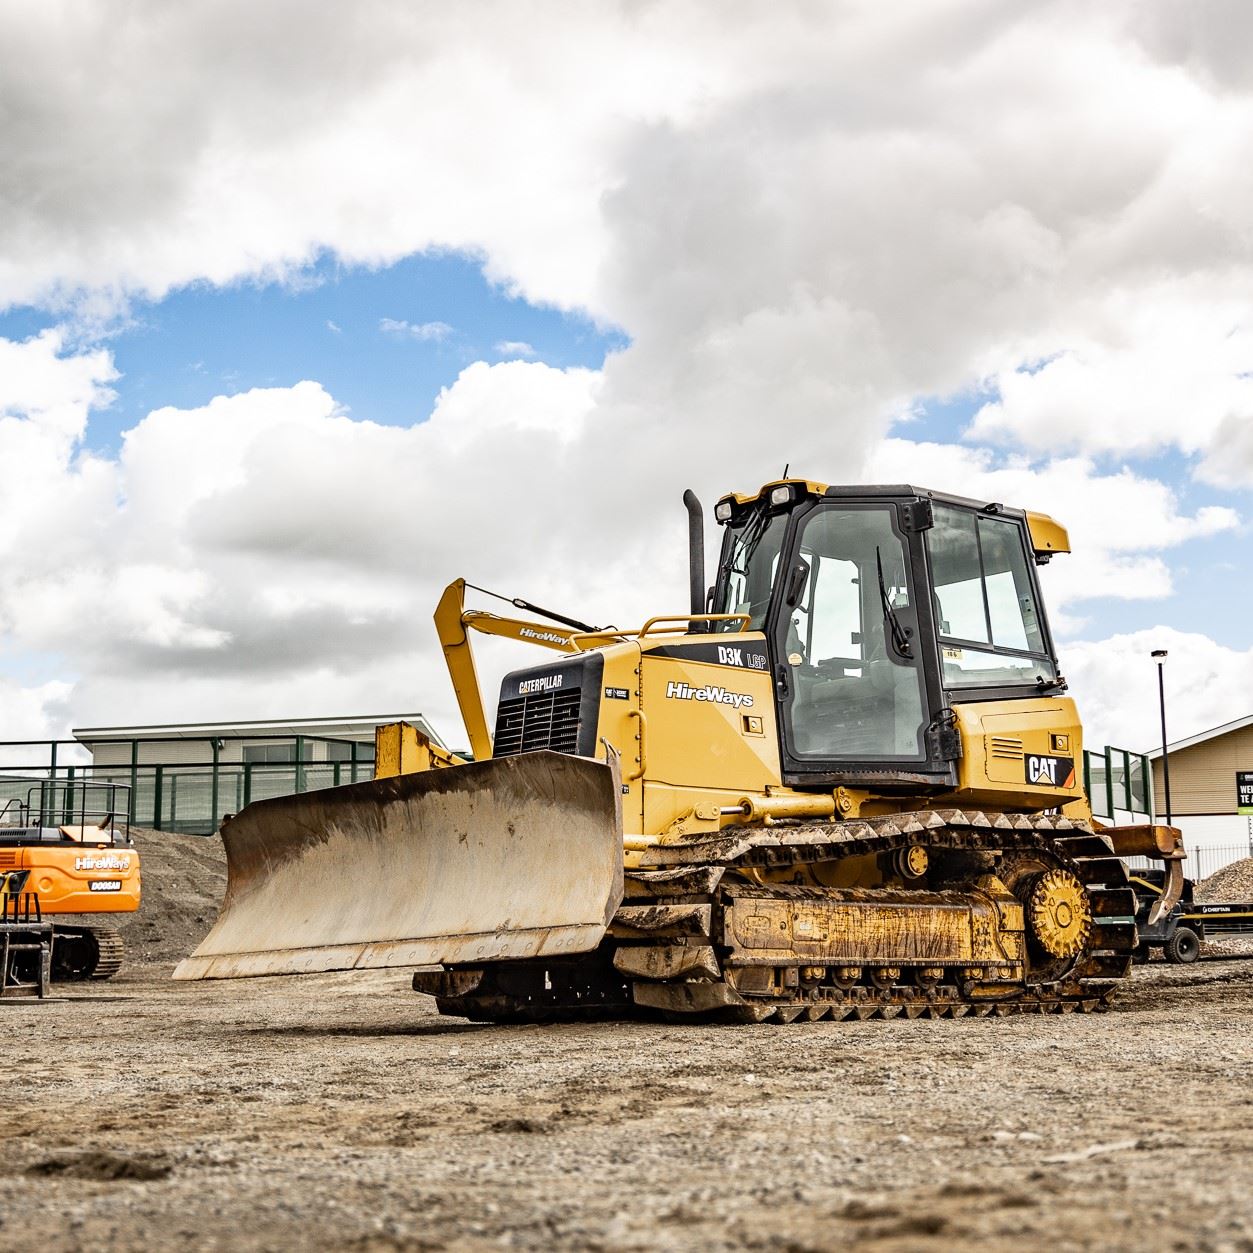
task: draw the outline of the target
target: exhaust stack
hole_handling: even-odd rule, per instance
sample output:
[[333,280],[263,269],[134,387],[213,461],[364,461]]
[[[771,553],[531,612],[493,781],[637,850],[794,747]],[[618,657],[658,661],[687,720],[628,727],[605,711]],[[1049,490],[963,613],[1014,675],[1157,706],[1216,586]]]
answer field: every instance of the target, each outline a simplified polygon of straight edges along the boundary
[[[702,614],[706,612],[703,509],[697,496],[691,489],[686,489],[683,496],[683,502],[688,512],[689,532],[689,555],[690,609],[693,614]],[[705,629],[702,624],[699,629]]]

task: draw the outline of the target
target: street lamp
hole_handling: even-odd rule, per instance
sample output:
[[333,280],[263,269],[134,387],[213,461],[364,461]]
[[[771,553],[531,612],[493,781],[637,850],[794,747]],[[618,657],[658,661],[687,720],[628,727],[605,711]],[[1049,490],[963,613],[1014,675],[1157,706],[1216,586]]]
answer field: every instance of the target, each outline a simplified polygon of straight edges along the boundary
[[1159,700],[1162,741],[1163,784],[1167,826],[1173,826],[1167,747],[1166,716],[1164,688],[1164,662],[1168,655],[1167,650],[1159,649],[1151,651],[1151,657],[1157,662],[1159,685]]

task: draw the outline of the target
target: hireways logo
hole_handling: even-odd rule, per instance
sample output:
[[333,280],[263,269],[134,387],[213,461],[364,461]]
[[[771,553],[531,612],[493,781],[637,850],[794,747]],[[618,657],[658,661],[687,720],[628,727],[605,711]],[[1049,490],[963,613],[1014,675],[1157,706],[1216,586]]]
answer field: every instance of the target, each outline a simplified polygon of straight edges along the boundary
[[129,870],[131,862],[129,856],[110,853],[97,856],[79,856],[75,858],[74,865],[75,871],[118,871],[125,872]]
[[738,709],[753,707],[753,699],[751,695],[733,692],[719,686],[709,685],[694,687],[682,682],[668,681],[666,695],[667,699],[688,700],[728,705]]
[[542,642],[565,645],[570,643],[569,636],[549,631],[541,631],[526,627],[521,627],[518,632],[521,638]]

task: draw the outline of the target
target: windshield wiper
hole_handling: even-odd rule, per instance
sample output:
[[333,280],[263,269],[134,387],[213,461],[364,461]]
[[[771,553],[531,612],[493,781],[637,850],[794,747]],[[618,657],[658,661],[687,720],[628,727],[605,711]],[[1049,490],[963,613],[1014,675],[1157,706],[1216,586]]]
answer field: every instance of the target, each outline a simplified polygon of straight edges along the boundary
[[886,588],[880,549],[876,545],[876,559],[879,589],[885,622],[889,625],[893,644],[897,652],[904,657],[913,657],[909,637],[902,625],[892,604]]
[[769,512],[762,507],[748,522],[738,543],[732,546],[732,551],[726,564],[723,568],[723,574],[738,574],[746,576],[748,572],[748,564],[769,527]]

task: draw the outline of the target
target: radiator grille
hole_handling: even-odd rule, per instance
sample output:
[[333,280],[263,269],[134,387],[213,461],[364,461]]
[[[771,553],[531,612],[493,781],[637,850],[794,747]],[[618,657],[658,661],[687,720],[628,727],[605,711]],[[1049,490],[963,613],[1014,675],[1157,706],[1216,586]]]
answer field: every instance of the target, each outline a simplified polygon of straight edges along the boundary
[[1021,739],[1010,737],[993,735],[989,737],[990,757],[1008,760],[1022,760],[1024,756],[1024,747]]
[[542,692],[501,701],[498,710],[493,755],[499,757],[546,749],[569,754],[577,754],[579,741],[581,693],[577,687],[554,692]]

